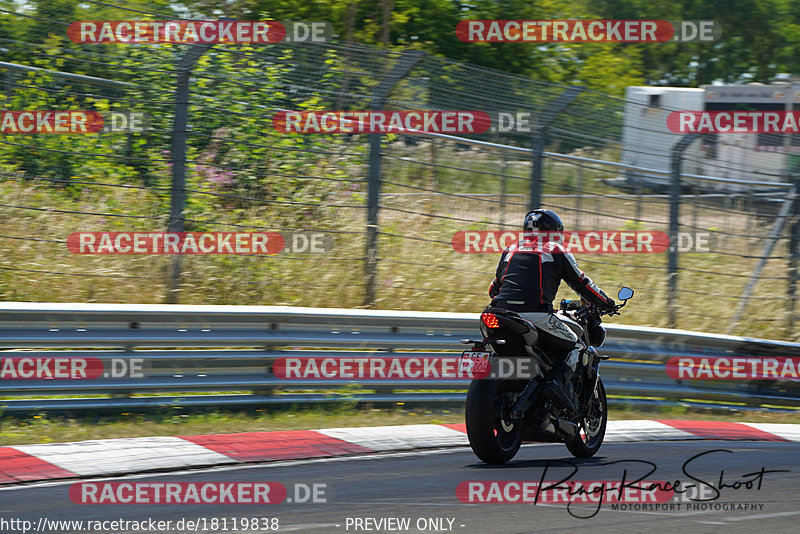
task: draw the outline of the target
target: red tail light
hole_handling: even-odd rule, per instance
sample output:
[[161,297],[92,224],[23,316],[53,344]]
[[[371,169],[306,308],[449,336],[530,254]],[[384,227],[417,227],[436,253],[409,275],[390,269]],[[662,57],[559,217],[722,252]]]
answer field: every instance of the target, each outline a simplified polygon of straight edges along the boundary
[[499,328],[499,320],[494,314],[490,313],[481,313],[481,319],[485,326],[489,328],[494,329]]

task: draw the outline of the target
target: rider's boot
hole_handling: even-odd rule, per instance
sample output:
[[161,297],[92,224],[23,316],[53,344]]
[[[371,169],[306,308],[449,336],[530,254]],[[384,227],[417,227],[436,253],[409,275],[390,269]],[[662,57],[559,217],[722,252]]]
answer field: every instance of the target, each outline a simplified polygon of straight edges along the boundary
[[545,384],[543,391],[543,395],[559,409],[568,409],[574,412],[575,406],[566,392],[566,388],[574,374],[580,355],[580,349],[576,348],[568,354],[566,359],[552,368],[549,374],[549,379]]

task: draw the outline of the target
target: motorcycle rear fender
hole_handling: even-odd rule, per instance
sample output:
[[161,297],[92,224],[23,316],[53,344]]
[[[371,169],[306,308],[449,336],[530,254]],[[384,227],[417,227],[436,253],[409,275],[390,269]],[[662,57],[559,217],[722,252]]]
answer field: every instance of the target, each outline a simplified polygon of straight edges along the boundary
[[553,359],[544,352],[539,346],[539,339],[536,327],[529,321],[521,317],[515,312],[501,308],[487,307],[482,311],[494,314],[497,318],[500,325],[499,329],[488,329],[481,320],[480,327],[482,333],[486,339],[504,339],[507,344],[498,346],[492,343],[493,352],[499,356],[511,357],[522,356],[527,356],[535,359],[544,372],[548,372],[554,363]]
[[[522,337],[525,343],[529,345],[535,345],[538,341],[538,334],[535,327],[528,321],[524,319],[514,312],[500,308],[488,307],[483,312],[494,314],[498,319],[499,323],[503,329],[508,330]],[[487,336],[489,332],[482,322],[481,326],[482,332]]]

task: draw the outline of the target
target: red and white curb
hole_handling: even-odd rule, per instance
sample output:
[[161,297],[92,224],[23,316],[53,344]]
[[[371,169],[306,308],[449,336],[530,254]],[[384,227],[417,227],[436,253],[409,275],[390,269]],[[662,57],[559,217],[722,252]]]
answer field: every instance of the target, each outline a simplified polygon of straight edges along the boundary
[[[291,431],[262,432],[174,437],[150,437],[98,440],[56,444],[41,444],[0,447],[0,484],[5,484],[67,478],[116,475],[240,463],[330,457],[390,451],[463,446],[468,445],[464,423],[443,425],[434,424]],[[624,420],[608,422],[605,443],[668,440],[728,440],[800,442],[800,424],[741,423],[683,420]]]

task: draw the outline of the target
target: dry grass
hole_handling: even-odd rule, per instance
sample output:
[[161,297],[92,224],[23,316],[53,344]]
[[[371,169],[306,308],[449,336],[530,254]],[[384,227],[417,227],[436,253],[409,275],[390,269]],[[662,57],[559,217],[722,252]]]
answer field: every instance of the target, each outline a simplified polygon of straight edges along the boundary
[[[459,230],[514,229],[524,213],[530,164],[522,158],[508,159],[505,167],[500,155],[421,144],[409,148],[394,142],[387,152],[406,159],[387,158],[380,216],[379,272],[375,306],[381,309],[476,312],[489,302],[485,291],[494,274],[497,254],[460,254],[451,249],[450,238]],[[73,232],[105,230],[164,230],[165,199],[138,189],[86,187],[68,194],[48,184],[25,182],[17,178],[4,181],[0,196],[0,299],[17,301],[164,303],[166,279],[172,257],[124,256],[80,256],[69,253],[63,241]],[[179,302],[187,304],[261,304],[352,308],[364,306],[364,255],[365,210],[340,206],[364,206],[364,189],[337,189],[326,201],[326,207],[307,221],[301,214],[290,224],[285,214],[260,206],[234,210],[224,203],[206,206],[200,218],[216,222],[209,230],[237,230],[236,224],[279,229],[306,228],[334,231],[335,247],[330,253],[266,256],[185,256]],[[759,255],[770,226],[725,198],[708,208],[682,207],[681,222],[709,231],[716,236],[712,253],[680,253],[677,301],[679,312],[678,328],[725,333],[739,298],[757,261]],[[668,206],[662,198],[642,202],[607,196],[621,193],[601,182],[608,174],[549,161],[545,167],[545,204],[561,212],[568,228],[580,230],[667,230]],[[633,287],[638,292],[624,316],[613,320],[632,325],[667,326],[666,303],[668,299],[666,254],[585,254],[577,257],[582,267],[600,286],[613,293],[621,284]],[[786,329],[786,277],[785,242],[781,242],[766,266],[745,314],[746,320],[733,329],[734,334],[781,339],[800,340],[800,332]],[[509,196],[505,205],[495,202],[499,197],[473,196],[499,192],[504,168]],[[84,215],[72,211],[159,217],[155,219]],[[364,166],[347,167],[353,177],[363,178]],[[582,196],[553,196],[573,192],[578,185]],[[45,211],[20,209],[8,206],[45,207]],[[557,298],[572,295],[565,286]],[[47,241],[11,239],[14,235]],[[431,194],[424,188],[451,194]],[[748,234],[745,238],[723,234]]]

